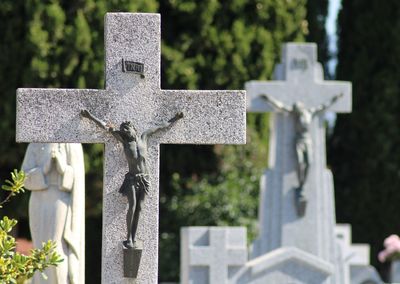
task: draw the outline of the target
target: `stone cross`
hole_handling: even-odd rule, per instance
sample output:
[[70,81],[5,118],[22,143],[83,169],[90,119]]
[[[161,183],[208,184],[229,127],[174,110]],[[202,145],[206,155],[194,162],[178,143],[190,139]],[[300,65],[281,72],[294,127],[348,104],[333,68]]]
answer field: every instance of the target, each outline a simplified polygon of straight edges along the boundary
[[352,244],[352,239],[351,224],[337,224],[335,227],[335,232],[338,244],[340,245],[342,252],[344,261],[349,265],[356,265],[360,266],[363,265],[365,266],[370,264],[370,246],[367,244]]
[[202,91],[160,90],[160,14],[108,13],[105,18],[105,72],[106,90],[48,89],[18,89],[17,94],[17,127],[16,134],[18,142],[66,142],[105,143],[103,208],[102,259],[102,283],[134,283],[134,279],[123,278],[122,242],[126,237],[126,229],[125,218],[127,210],[127,200],[118,191],[127,170],[127,164],[120,143],[111,136],[88,120],[80,117],[80,109],[87,109],[97,116],[116,125],[127,120],[133,121],[139,132],[171,118],[178,112],[183,112],[184,117],[166,131],[162,131],[150,137],[148,151],[151,187],[142,210],[137,236],[143,243],[144,247],[136,283],[157,283],[158,257],[158,240],[159,196],[158,192],[159,162],[159,144],[165,143],[220,144],[238,144],[245,143],[245,91]]
[[336,224],[335,231],[337,242],[340,247],[342,255],[343,269],[346,279],[350,279],[348,283],[354,284],[375,283],[383,283],[378,273],[374,267],[370,265],[370,246],[367,244],[352,244],[352,229],[350,224]]
[[240,227],[188,227],[181,229],[181,281],[183,284],[188,283],[196,284],[197,283],[218,283],[223,284],[228,283],[229,276],[231,276],[245,264],[247,260],[246,228]]
[[[261,192],[259,217],[260,223],[260,233],[259,238],[254,245],[254,256],[259,256],[281,247],[296,247],[308,253],[312,254],[329,263],[335,263],[335,237],[334,233],[335,217],[332,174],[326,167],[325,132],[324,117],[322,112],[313,117],[309,128],[312,148],[308,176],[303,188],[304,194],[307,200],[307,206],[303,216],[299,216],[295,204],[296,188],[298,187],[297,166],[295,148],[295,130],[294,115],[289,112],[275,112],[271,117],[271,130],[269,156],[269,168],[261,178]],[[288,43],[283,46],[282,62],[275,69],[275,81],[251,81],[246,83],[246,89],[248,93],[247,112],[273,112],[277,110],[262,97],[267,95],[287,107],[291,107],[296,103],[302,103],[306,109],[314,109],[328,103],[335,96],[342,96],[325,110],[336,112],[349,112],[351,108],[351,82],[324,81],[322,67],[317,61],[317,45],[308,43]]]

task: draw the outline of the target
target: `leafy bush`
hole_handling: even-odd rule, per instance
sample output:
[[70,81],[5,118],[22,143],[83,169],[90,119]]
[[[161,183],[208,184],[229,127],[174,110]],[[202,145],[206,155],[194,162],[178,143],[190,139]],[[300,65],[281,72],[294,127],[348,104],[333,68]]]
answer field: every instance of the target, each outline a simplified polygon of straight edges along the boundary
[[[63,260],[60,257],[55,251],[55,243],[51,241],[48,241],[42,245],[42,249],[32,249],[30,255],[28,256],[15,252],[16,244],[15,238],[10,235],[9,234],[18,222],[14,219],[10,219],[5,215],[0,222],[0,283],[20,283],[24,280],[32,277],[36,271],[40,271],[45,279],[46,275],[43,273],[46,268],[50,266],[55,266]],[[15,171],[11,173],[12,181],[6,180],[1,189],[9,192],[8,196],[0,203],[0,207],[14,196],[24,191],[23,187],[25,179],[25,175],[23,171],[13,170]]]

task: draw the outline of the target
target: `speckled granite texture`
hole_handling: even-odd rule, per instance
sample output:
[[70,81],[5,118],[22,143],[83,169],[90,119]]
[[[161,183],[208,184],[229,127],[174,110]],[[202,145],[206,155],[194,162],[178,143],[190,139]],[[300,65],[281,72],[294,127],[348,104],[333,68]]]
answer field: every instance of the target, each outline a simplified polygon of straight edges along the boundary
[[[105,156],[103,206],[103,228],[102,283],[134,283],[132,279],[123,278],[122,261],[122,241],[126,236],[125,219],[128,201],[117,192],[127,168],[121,147],[112,136],[106,133],[89,121],[80,118],[79,113],[81,109],[86,108],[99,118],[117,125],[126,120],[132,120],[140,132],[156,124],[169,119],[178,111],[183,111],[184,117],[169,129],[156,134],[149,139],[149,164],[151,175],[151,193],[146,199],[138,231],[138,238],[144,241],[144,248],[137,283],[157,283],[158,255],[158,219],[159,199],[158,195],[159,157],[159,143],[226,144],[245,144],[246,100],[244,91],[198,91],[160,90],[160,14],[152,14],[108,13],[105,18],[106,74],[106,90],[47,89],[18,89],[17,94],[17,142],[64,142],[105,143]],[[144,78],[137,74],[122,72],[122,59],[144,63]]]

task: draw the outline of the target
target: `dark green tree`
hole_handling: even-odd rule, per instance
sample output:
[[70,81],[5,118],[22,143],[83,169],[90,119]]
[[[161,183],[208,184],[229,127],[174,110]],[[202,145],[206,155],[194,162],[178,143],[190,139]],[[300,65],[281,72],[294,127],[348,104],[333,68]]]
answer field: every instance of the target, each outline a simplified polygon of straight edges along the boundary
[[318,59],[324,66],[325,72],[325,76],[328,76],[327,66],[326,64],[330,58],[330,55],[328,49],[328,40],[326,31],[325,27],[325,23],[328,15],[328,8],[329,0],[308,0],[306,5],[307,15],[307,22],[303,24],[307,25],[308,33],[306,37],[306,42],[314,42],[318,44]]
[[400,111],[400,35],[397,31],[400,27],[400,2],[394,0],[382,2],[375,0],[356,0],[352,1],[343,1],[339,21],[339,62],[336,78],[353,82],[353,112],[349,115],[340,115],[332,138],[329,159],[335,177],[336,209],[338,222],[352,223],[354,241],[372,244],[371,256],[373,264],[377,263],[376,258],[377,252],[381,249],[384,238],[391,234],[400,232],[400,223],[399,214],[400,192],[398,186],[400,182],[400,129],[399,125]]
[[[110,1],[78,0],[69,1],[53,0],[2,0],[0,4],[0,52],[0,96],[2,100],[0,128],[3,134],[3,142],[0,146],[0,170],[18,167],[21,162],[25,146],[16,146],[14,142],[15,106],[15,89],[22,87],[103,88],[103,72],[103,18],[106,11],[157,12],[162,13],[162,88],[167,89],[242,89],[245,82],[251,79],[270,79],[274,65],[279,61],[282,42],[288,41],[303,41],[307,32],[306,1],[239,0],[229,1],[206,0],[202,1],[184,0],[114,0]],[[171,145],[162,147],[160,199],[160,275],[162,280],[177,281],[179,269],[179,227],[187,225],[248,225],[250,238],[256,234],[254,227],[258,203],[258,178],[267,161],[268,115],[248,115],[248,146],[183,146]],[[100,250],[93,249],[100,244],[101,212],[102,145],[86,145],[85,149],[87,177],[87,244],[91,245],[87,259],[88,263],[98,263],[87,268],[88,282],[98,283],[99,268]],[[26,216],[26,208],[21,214]]]

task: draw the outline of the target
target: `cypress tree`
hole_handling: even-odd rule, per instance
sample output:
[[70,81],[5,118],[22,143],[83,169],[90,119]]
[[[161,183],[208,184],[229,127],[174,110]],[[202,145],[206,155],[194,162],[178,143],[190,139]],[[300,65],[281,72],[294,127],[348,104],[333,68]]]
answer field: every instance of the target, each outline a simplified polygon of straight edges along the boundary
[[400,112],[400,36],[398,32],[400,25],[400,2],[394,0],[382,2],[375,0],[356,0],[352,1],[343,1],[339,21],[339,62],[336,78],[353,82],[353,112],[349,115],[339,115],[332,140],[329,159],[332,166],[335,179],[336,202],[338,222],[352,223],[354,242],[372,243],[371,258],[375,265],[377,252],[381,249],[384,238],[393,233],[399,233],[400,224],[398,204],[400,203],[400,192],[398,188],[400,181],[400,148],[398,147],[400,140],[399,116]]
[[328,74],[327,66],[326,64],[330,57],[328,49],[328,41],[327,34],[325,28],[325,23],[327,19],[328,13],[328,8],[329,0],[308,0],[306,5],[307,15],[307,25],[308,33],[306,37],[306,42],[314,42],[318,44],[318,61],[324,65],[325,75],[326,77]]

